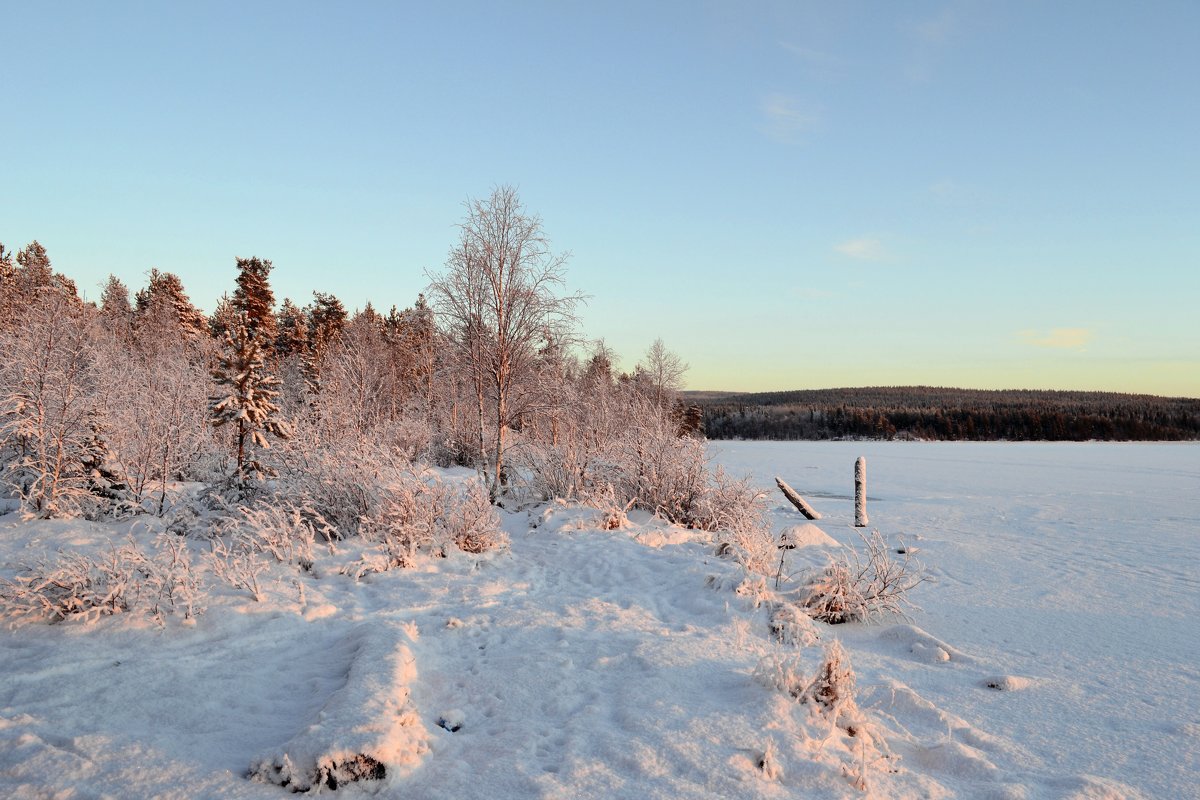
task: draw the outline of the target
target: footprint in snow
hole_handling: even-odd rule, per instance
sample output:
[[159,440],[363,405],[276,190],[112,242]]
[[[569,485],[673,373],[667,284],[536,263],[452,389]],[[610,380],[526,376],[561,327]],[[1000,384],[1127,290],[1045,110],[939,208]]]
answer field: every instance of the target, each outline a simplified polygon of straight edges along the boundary
[[992,676],[984,679],[982,685],[987,688],[997,691],[1018,691],[1026,689],[1034,684],[1034,680],[1026,677],[1007,675],[1001,676]]
[[436,725],[451,733],[455,733],[462,729],[465,723],[465,713],[457,708],[446,712],[438,718]]

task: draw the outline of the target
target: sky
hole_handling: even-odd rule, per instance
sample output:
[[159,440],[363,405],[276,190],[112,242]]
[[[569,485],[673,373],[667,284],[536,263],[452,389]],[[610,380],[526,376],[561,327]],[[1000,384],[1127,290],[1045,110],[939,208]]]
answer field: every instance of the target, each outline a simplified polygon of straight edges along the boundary
[[657,337],[689,364],[688,388],[749,391],[889,385],[1098,390],[1200,397],[1200,50],[1200,2],[1172,2],[665,2],[226,3],[0,2],[0,92],[7,114],[0,131],[0,241],[14,251],[35,239],[92,300],[110,272],[137,290],[152,267],[178,273],[194,302],[208,311],[234,284],[238,255],[272,259],[275,296],[306,303],[314,290],[333,292],[349,307],[411,305],[455,244],[467,201],[512,184],[560,253],[570,253],[567,291],[583,291],[582,333],[605,340],[629,370]]

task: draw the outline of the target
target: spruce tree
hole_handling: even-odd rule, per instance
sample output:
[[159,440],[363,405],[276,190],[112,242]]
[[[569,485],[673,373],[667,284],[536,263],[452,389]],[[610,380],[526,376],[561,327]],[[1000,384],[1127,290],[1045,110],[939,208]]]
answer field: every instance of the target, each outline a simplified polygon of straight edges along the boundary
[[236,461],[235,480],[244,487],[249,478],[270,474],[268,469],[252,455],[255,448],[270,449],[266,434],[285,440],[291,436],[291,426],[277,416],[280,410],[277,403],[279,380],[267,372],[264,365],[265,348],[250,328],[244,315],[239,315],[233,327],[226,333],[223,351],[212,374],[219,391],[209,399],[210,420],[216,428],[231,422],[234,426],[234,442]]
[[290,356],[303,353],[308,343],[307,321],[303,311],[289,299],[285,298],[280,307],[276,317],[276,328],[277,332],[274,343],[275,356],[282,360]]
[[139,324],[147,318],[153,316],[152,311],[161,304],[172,310],[182,332],[189,338],[200,338],[208,335],[208,325],[203,313],[193,305],[184,290],[182,282],[175,274],[151,269],[148,286],[135,294],[135,321]]
[[315,359],[319,361],[330,343],[340,335],[347,322],[347,315],[344,305],[335,295],[314,291],[314,302],[307,307],[309,343]]
[[8,250],[0,242],[0,331],[15,324],[15,310],[18,304],[17,295],[17,271],[12,251]]
[[126,285],[111,273],[103,288],[100,300],[100,315],[107,329],[119,336],[122,341],[128,342],[132,335],[133,311]]
[[223,294],[218,300],[213,312],[210,316],[208,321],[209,331],[212,337],[219,341],[223,341],[225,335],[232,327],[236,320],[238,312],[228,294]]

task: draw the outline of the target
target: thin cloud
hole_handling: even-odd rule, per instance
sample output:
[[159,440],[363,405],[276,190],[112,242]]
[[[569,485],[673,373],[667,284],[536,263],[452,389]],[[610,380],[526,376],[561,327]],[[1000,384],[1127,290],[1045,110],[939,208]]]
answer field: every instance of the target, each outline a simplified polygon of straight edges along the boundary
[[914,48],[905,67],[905,73],[910,81],[924,83],[933,77],[946,51],[959,44],[967,34],[968,21],[960,5],[949,4],[935,14],[910,23],[905,27],[914,44]]
[[1020,337],[1026,344],[1042,348],[1077,350],[1083,350],[1093,337],[1093,331],[1085,328],[1056,328],[1046,332],[1030,330],[1024,330],[1020,332]]
[[935,45],[945,44],[957,35],[962,30],[962,19],[959,9],[952,5],[943,8],[940,12],[913,25],[913,31],[920,40],[928,44]]
[[838,77],[844,72],[847,65],[846,60],[827,52],[786,41],[781,41],[779,46],[803,63],[813,74]]
[[929,193],[938,199],[947,200],[954,200],[963,196],[964,192],[963,188],[956,182],[949,179],[945,179],[932,184],[929,188]]
[[846,241],[834,246],[834,250],[846,256],[857,260],[874,261],[880,261],[887,257],[888,253],[879,239],[871,237],[863,237]]
[[771,138],[784,143],[798,143],[804,134],[812,130],[819,120],[818,115],[803,107],[796,97],[774,92],[762,101],[762,110],[765,120],[762,130]]

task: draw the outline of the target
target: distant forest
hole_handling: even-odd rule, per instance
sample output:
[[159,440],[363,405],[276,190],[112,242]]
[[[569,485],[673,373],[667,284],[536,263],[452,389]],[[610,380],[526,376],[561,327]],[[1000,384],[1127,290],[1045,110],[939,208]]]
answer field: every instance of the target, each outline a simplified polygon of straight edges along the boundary
[[1171,441],[1200,439],[1200,399],[1094,392],[1011,390],[991,391],[917,386],[827,389],[741,394],[706,392],[686,393],[685,401],[702,408],[705,434],[711,439],[819,440],[826,439],[1033,440]]

